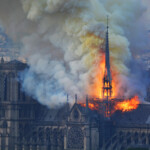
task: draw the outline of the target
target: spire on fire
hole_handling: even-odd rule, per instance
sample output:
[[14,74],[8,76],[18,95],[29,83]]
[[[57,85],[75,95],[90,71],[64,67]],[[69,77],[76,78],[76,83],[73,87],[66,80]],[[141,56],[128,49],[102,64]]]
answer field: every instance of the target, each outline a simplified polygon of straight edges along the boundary
[[106,33],[105,46],[105,71],[103,81],[103,97],[109,99],[107,98],[111,97],[112,91],[112,85],[111,81],[112,81],[110,69],[110,65],[109,54],[109,35],[108,28],[109,30],[108,21],[108,16],[107,18],[107,29]]

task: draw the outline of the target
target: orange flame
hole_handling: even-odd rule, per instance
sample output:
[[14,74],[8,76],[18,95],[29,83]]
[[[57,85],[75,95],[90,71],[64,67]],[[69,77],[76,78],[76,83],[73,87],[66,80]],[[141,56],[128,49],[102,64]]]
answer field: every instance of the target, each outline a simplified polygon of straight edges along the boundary
[[[91,110],[97,110],[98,112],[99,108],[99,105],[95,103],[89,103],[88,106]],[[83,107],[86,107],[86,104],[85,103],[81,103],[79,104]]]
[[103,98],[103,93],[102,89],[103,85],[103,78],[105,67],[105,56],[104,53],[101,57],[101,59],[97,67],[99,69],[93,70],[96,72],[96,76],[94,80],[94,84],[89,88],[90,90],[89,89],[90,95],[91,95],[98,98]]
[[115,108],[115,112],[117,110],[119,110],[123,112],[131,111],[138,108],[138,106],[140,103],[138,96],[136,96],[131,99],[125,100],[122,102],[117,102],[114,108]]
[[[88,92],[90,96],[91,94],[93,97],[102,99],[103,97],[103,80],[105,69],[105,54],[103,53],[101,53],[101,58],[99,62],[94,71],[96,72],[96,77],[95,77],[93,85],[88,88]],[[117,93],[116,89],[114,88],[116,87],[115,84],[116,84],[114,78],[115,80],[115,78],[114,74],[116,73],[113,69],[113,72],[111,72],[112,74],[112,98],[116,97]],[[107,95],[107,93],[104,93],[104,95]]]
[[[105,101],[103,95],[103,81],[105,70],[105,54],[102,47],[99,50],[99,45],[101,45],[100,47],[104,44],[104,40],[103,40],[97,36],[96,36],[92,34],[89,34],[84,37],[83,36],[84,45],[82,45],[86,48],[87,48],[91,49],[91,55],[93,59],[92,64],[94,66],[91,72],[89,79],[89,83],[87,87],[86,88],[87,92],[91,97],[92,95],[93,101],[90,103],[89,101],[89,105],[88,107],[92,110],[96,110],[100,112],[102,111],[101,105],[105,105]],[[117,98],[115,102],[115,96],[116,98],[119,94],[117,86],[118,84],[118,75],[119,73],[117,69],[113,63],[112,64],[113,58],[110,57],[111,64],[112,86],[112,92],[111,97],[109,97],[109,103],[111,103],[112,108],[113,106],[112,110],[108,110],[109,113],[110,111],[110,115],[114,113],[115,111],[120,110],[123,112],[130,111],[137,109],[138,106],[140,102],[138,96],[133,97],[132,99],[124,100],[117,100]],[[80,104],[81,106],[86,107],[86,104]],[[108,93],[104,93],[104,97],[105,96],[110,96],[106,94]],[[105,85],[105,87],[109,87],[109,85]],[[98,97],[99,101],[98,103],[97,99]],[[96,52],[95,50],[96,48]]]
[[[109,115],[108,115],[109,117],[118,110],[123,111],[121,112],[126,112],[131,111],[137,109],[140,103],[139,97],[137,96],[136,96],[132,98],[127,100],[117,100],[119,99],[114,100],[110,100],[109,103],[111,104],[111,108],[108,108],[111,110],[108,110]],[[102,102],[95,100],[92,101],[88,103],[88,107],[92,110],[96,110],[97,112],[102,113],[104,114],[103,109],[105,107],[107,109],[105,102],[101,101]],[[86,104],[85,103],[81,103],[79,104],[83,107],[86,107]]]

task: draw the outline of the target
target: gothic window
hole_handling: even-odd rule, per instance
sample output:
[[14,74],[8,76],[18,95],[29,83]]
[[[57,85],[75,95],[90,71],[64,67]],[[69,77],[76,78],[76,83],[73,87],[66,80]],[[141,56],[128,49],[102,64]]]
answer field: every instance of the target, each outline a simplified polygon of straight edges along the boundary
[[150,145],[150,134],[148,134],[148,142]]
[[4,118],[5,116],[5,109],[4,108],[0,108],[0,117]]
[[18,100],[21,101],[25,101],[26,99],[25,98],[25,94],[23,90],[22,89],[21,83],[18,82]]
[[117,138],[117,136],[115,136],[112,138],[112,142],[115,142]]
[[[6,75],[5,74],[2,74],[0,75],[0,99],[3,101],[5,100],[5,97],[4,96],[5,96],[5,92],[7,92],[7,89],[6,89],[7,85],[5,84],[5,81],[7,83],[6,80],[5,80],[6,78],[5,77]],[[6,90],[6,91],[5,91]]]
[[16,85],[15,87],[16,82],[15,73],[11,72],[8,74],[8,80],[9,86],[8,84],[9,88],[8,86],[9,90],[9,94],[8,92],[10,100],[14,100],[15,99],[16,91],[17,93],[16,89]]
[[123,136],[123,132],[121,130],[119,133],[119,136]]
[[127,140],[127,144],[130,145],[131,143],[131,138],[130,136]]
[[78,149],[82,149],[84,146],[84,138],[82,129],[79,127],[73,127],[69,130],[67,143],[68,148]]
[[57,146],[58,144],[58,129],[54,129],[52,135],[53,133],[53,142],[54,146]]
[[5,110],[3,108],[1,111],[1,117],[5,117]]
[[43,128],[39,128],[38,134],[40,142],[43,143],[44,141],[44,132]]
[[124,139],[123,136],[120,136],[119,138],[119,142],[122,143]]
[[145,133],[142,133],[141,135],[142,139],[145,135]]
[[146,143],[146,138],[142,139],[142,144],[145,145]]
[[137,139],[139,135],[136,131],[134,134],[135,139],[136,137]]
[[17,140],[22,141],[23,140],[24,132],[25,134],[24,129],[22,124],[19,124],[19,139]]
[[79,113],[77,109],[75,109],[73,113],[73,118],[77,120],[79,117]]
[[33,133],[33,142],[36,143],[37,141],[37,132],[35,130]]
[[7,128],[7,123],[8,122],[4,121],[2,126],[3,128]]
[[4,84],[4,100],[7,101],[7,77],[5,77]]
[[127,136],[128,138],[131,134],[129,131],[127,134]]
[[22,100],[25,101],[26,101],[26,97],[24,92],[22,92]]
[[135,140],[135,144],[137,144],[139,140],[138,137],[139,139],[139,134],[137,132],[134,134]]
[[46,142],[49,143],[50,143],[50,129],[48,127],[46,130]]
[[24,129],[24,135],[26,140],[29,140],[29,136],[28,138],[29,134],[27,134],[31,132],[30,124],[29,126],[29,124],[25,124]]
[[21,98],[21,86],[19,82],[18,84],[18,98],[19,102]]
[[59,130],[58,135],[58,142],[59,146],[64,147],[64,132],[61,128],[61,130]]

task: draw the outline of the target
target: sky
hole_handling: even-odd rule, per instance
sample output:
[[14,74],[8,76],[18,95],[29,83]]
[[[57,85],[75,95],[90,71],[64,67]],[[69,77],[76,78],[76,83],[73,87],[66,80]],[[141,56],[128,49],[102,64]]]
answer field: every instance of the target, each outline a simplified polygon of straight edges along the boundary
[[143,19],[148,30],[150,30],[150,0],[142,0],[146,5],[147,6],[147,10],[144,16],[143,15]]

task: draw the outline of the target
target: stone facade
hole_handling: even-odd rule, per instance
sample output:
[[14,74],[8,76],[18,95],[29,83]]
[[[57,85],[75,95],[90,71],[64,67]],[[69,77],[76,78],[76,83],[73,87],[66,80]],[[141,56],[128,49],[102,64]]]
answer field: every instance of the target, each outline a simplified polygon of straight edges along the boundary
[[18,81],[18,73],[28,67],[27,65],[15,60],[7,63],[1,60],[0,69],[0,150],[126,150],[129,148],[133,148],[140,147],[150,149],[150,105],[142,105],[135,111],[123,114],[117,111],[110,119],[105,118],[97,112],[91,110],[87,107],[83,107],[75,102],[74,106],[69,106],[66,99],[66,104],[62,107],[58,109],[49,109],[46,107],[39,104],[39,103],[28,96],[21,90],[21,85]]

